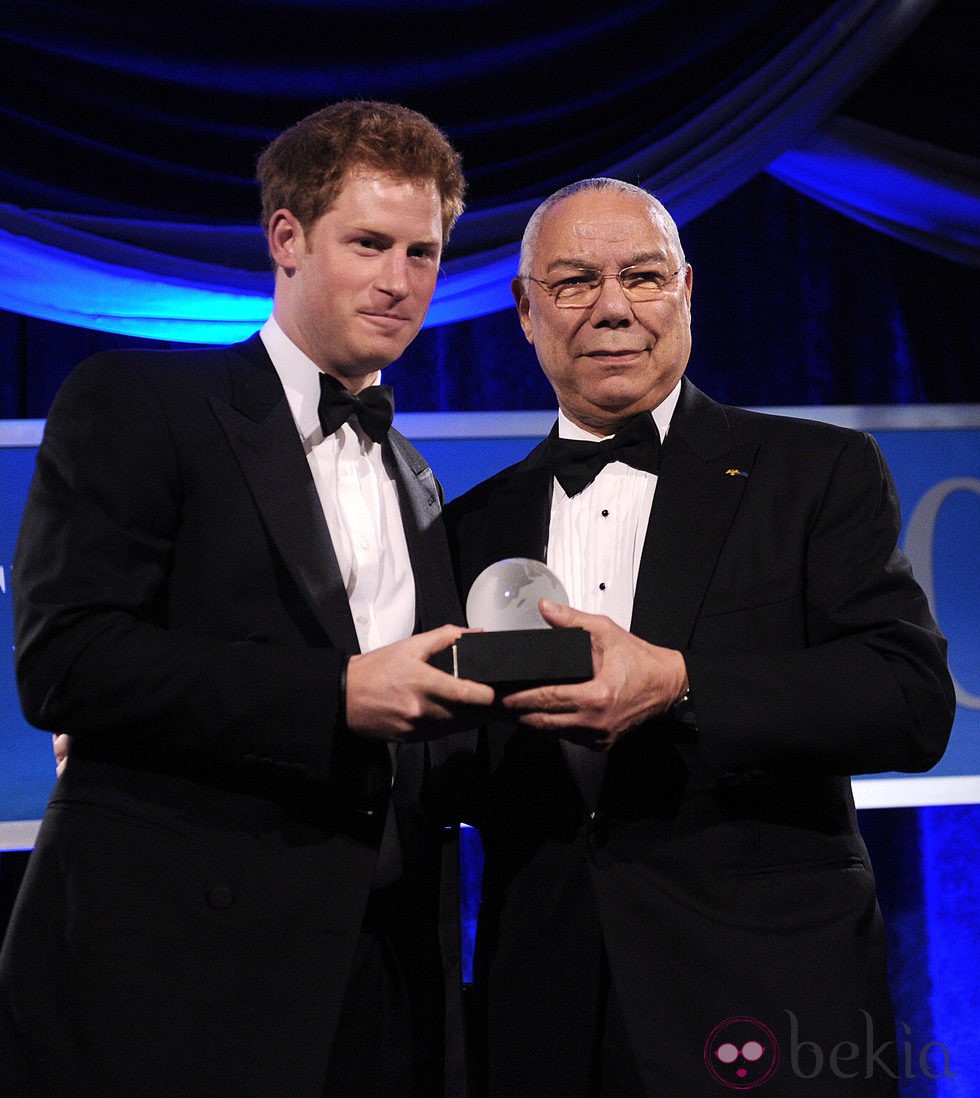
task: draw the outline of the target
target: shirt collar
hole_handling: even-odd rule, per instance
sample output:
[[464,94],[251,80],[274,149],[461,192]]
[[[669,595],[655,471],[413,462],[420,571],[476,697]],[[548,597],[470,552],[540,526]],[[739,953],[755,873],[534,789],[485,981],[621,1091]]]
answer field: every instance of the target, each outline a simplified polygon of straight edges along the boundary
[[[284,332],[274,316],[270,315],[259,333],[284,388],[291,412],[301,438],[305,440],[319,429],[320,369]],[[368,384],[378,384],[381,376],[380,371]]]
[[[662,402],[652,410],[652,415],[660,434],[661,440],[665,440],[680,393],[681,381],[676,385]],[[585,430],[574,423],[559,408],[558,417],[558,434],[560,438],[599,442],[603,439]]]

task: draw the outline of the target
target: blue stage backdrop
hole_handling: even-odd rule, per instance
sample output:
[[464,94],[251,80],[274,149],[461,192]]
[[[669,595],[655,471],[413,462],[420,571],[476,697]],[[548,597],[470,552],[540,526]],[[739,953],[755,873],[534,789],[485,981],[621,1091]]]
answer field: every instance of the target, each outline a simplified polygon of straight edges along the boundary
[[[869,428],[877,437],[897,483],[905,519],[904,544],[950,643],[950,661],[959,694],[956,722],[947,756],[926,776],[887,775],[855,780],[858,807],[980,802],[980,571],[975,564],[980,554],[980,410],[974,406],[887,408],[774,409]],[[43,425],[41,421],[0,421],[0,643],[5,654],[0,661],[0,849],[30,846],[53,781],[49,740],[30,728],[21,717],[13,680],[10,568],[16,534]],[[549,431],[552,412],[500,413],[409,414],[398,418],[399,427],[417,444],[437,471],[449,499],[512,461],[518,460]]]

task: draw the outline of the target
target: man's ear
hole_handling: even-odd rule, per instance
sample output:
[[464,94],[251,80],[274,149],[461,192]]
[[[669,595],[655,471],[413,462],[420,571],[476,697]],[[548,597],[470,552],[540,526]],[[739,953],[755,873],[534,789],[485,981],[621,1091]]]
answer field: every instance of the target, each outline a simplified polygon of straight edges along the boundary
[[520,277],[515,277],[511,283],[511,289],[517,308],[520,324],[529,343],[534,343],[529,315],[529,300],[524,283]]
[[297,264],[297,258],[306,246],[302,226],[296,217],[287,209],[278,209],[271,217],[267,236],[270,255],[274,263],[288,273],[292,272]]

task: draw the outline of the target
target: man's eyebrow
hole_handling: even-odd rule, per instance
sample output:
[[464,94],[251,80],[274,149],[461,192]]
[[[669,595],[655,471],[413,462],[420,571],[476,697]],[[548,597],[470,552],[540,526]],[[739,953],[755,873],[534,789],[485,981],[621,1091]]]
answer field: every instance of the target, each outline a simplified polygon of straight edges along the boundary
[[[364,226],[353,225],[349,230],[349,235],[353,238],[362,237],[369,237],[380,243],[390,246],[394,245],[396,237],[389,233],[381,230]],[[430,236],[411,241],[406,245],[410,248],[422,248],[437,249],[441,247],[441,238],[437,236]]]
[[394,239],[390,234],[378,229],[363,225],[354,224],[350,226],[348,231],[351,236],[368,236],[380,241],[384,241],[392,243]]

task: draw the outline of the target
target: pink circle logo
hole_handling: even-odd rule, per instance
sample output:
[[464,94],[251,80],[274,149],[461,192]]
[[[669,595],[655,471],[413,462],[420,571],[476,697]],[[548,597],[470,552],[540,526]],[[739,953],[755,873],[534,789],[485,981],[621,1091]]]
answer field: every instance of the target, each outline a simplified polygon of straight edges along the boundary
[[722,1085],[735,1090],[748,1090],[764,1084],[775,1074],[780,1058],[778,1044],[772,1031],[758,1020],[747,1017],[732,1017],[718,1024],[711,1033],[704,1047],[704,1061],[710,1075]]

